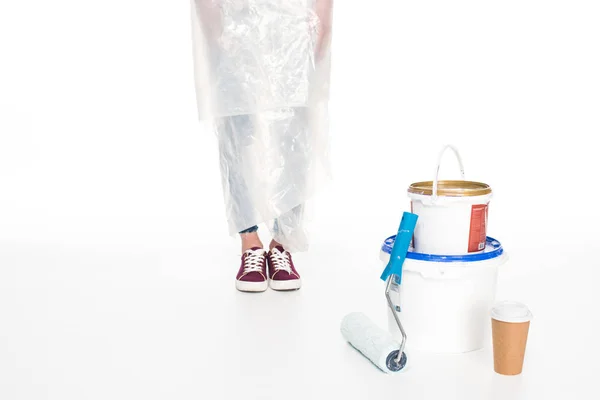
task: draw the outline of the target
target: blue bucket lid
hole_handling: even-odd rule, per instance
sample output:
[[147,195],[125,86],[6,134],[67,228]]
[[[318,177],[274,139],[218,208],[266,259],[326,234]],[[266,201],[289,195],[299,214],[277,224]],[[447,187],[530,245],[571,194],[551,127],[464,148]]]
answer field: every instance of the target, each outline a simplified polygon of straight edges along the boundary
[[[483,252],[463,255],[440,255],[417,253],[413,251],[412,246],[409,250],[406,257],[408,259],[423,261],[440,262],[471,262],[487,260],[501,256],[504,252],[501,243],[493,238],[487,236],[486,241],[486,247]],[[396,235],[394,235],[386,239],[381,249],[384,253],[391,254]]]

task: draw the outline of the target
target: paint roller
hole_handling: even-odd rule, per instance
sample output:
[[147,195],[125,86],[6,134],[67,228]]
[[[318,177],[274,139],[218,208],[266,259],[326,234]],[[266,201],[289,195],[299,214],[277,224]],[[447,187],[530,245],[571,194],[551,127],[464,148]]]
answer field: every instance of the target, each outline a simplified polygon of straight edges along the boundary
[[407,358],[404,350],[407,337],[398,315],[398,311],[391,300],[390,291],[393,282],[400,285],[402,276],[402,267],[412,239],[418,216],[412,213],[404,212],[394,243],[389,261],[380,278],[387,282],[385,292],[388,306],[391,310],[402,336],[402,340],[399,344],[389,332],[380,328],[365,315],[359,312],[350,313],[343,318],[341,325],[341,332],[346,341],[384,372],[391,373],[400,371],[406,366]]

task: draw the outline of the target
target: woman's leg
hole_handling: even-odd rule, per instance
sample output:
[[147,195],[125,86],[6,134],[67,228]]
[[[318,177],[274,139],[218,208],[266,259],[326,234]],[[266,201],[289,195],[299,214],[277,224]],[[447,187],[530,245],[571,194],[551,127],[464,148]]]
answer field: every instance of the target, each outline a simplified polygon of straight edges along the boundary
[[241,240],[242,252],[258,247],[263,249],[263,245],[258,235],[258,227],[254,224],[256,220],[251,191],[247,188],[247,173],[251,166],[245,162],[243,152],[245,147],[251,145],[253,140],[253,123],[250,115],[238,115],[218,119],[217,132],[219,139],[221,172],[224,191],[226,212],[229,225],[232,230],[241,226],[251,226],[239,232]]
[[278,242],[276,238],[289,236],[291,234],[295,236],[295,242],[304,241],[304,238],[299,238],[299,232],[303,230],[302,226],[303,222],[304,205],[300,204],[288,212],[283,214],[273,222],[273,231],[274,237],[270,243],[269,249],[279,246],[285,249],[286,248],[285,244]]
[[302,203],[310,197],[310,183],[307,179],[313,170],[312,162],[314,149],[309,117],[309,110],[304,107],[282,107],[263,114],[269,129],[269,150],[265,155],[265,163],[271,179],[268,186],[267,197],[274,213],[275,220],[272,227],[273,239],[269,247],[272,248],[279,245],[293,252],[305,251],[306,243],[303,227],[303,207]]
[[258,235],[258,229],[257,225],[252,227],[244,230],[240,232],[240,234],[242,245],[242,252],[245,252],[250,249],[255,248],[263,248],[263,245]]

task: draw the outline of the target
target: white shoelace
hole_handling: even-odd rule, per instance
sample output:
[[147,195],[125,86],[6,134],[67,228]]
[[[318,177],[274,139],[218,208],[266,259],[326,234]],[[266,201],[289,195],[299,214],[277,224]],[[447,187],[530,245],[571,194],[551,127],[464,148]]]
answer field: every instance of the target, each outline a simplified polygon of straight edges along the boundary
[[290,274],[292,273],[291,267],[290,260],[286,251],[281,252],[276,248],[271,249],[271,258],[275,271],[283,270]]
[[262,268],[264,263],[265,255],[264,250],[254,250],[250,249],[245,252],[246,256],[244,266],[244,273],[257,272],[262,272]]

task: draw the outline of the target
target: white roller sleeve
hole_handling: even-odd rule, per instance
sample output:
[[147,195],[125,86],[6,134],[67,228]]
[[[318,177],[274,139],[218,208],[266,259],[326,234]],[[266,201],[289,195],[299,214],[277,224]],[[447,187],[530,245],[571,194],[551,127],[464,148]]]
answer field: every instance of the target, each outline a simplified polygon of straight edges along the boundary
[[387,373],[391,373],[386,364],[386,360],[389,354],[394,351],[399,349],[400,345],[397,341],[395,341],[390,333],[380,328],[375,324],[363,313],[356,312],[346,315],[342,321],[341,328],[341,332],[344,338],[355,348],[359,351],[381,370]]

